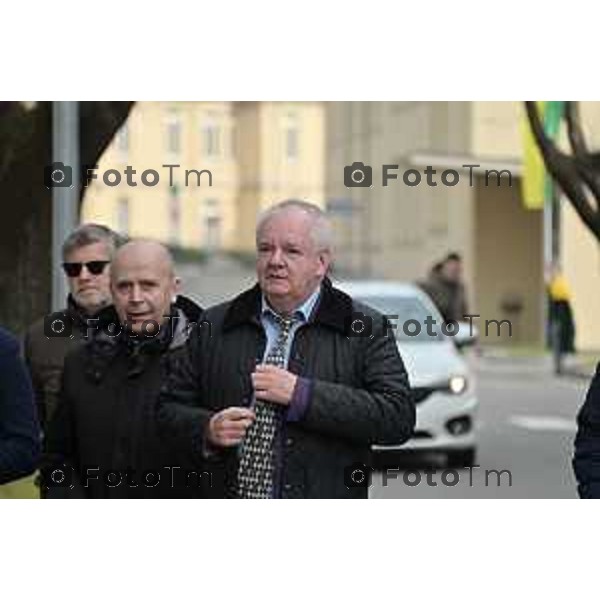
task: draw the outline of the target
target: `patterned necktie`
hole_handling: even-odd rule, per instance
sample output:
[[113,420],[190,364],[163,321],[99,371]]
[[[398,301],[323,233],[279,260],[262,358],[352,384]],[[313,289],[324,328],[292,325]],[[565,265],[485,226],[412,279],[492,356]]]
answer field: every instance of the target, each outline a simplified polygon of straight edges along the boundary
[[[249,427],[244,441],[242,445],[238,472],[237,491],[237,498],[273,498],[273,479],[275,459],[275,452],[274,445],[279,425],[283,417],[284,406],[270,402],[257,399],[254,406],[255,418],[253,424]],[[279,327],[279,335],[275,343],[270,350],[264,362],[285,369],[285,351],[291,329],[296,319],[292,316],[282,316],[276,315],[275,319]]]

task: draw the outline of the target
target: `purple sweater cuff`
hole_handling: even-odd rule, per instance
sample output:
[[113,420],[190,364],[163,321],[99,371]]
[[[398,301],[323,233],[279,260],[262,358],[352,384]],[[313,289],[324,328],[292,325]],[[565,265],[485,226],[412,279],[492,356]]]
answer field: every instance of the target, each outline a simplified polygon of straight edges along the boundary
[[312,381],[306,378],[298,377],[288,409],[286,420],[290,422],[300,421],[304,416],[309,406],[312,393]]

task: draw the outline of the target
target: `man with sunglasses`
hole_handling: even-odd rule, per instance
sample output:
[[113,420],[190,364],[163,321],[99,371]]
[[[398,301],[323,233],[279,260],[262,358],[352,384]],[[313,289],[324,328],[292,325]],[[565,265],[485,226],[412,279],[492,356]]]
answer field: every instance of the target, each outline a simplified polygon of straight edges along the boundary
[[69,351],[78,345],[88,337],[88,320],[95,318],[99,311],[112,303],[110,288],[110,263],[117,248],[125,241],[123,237],[102,225],[85,223],[73,231],[64,242],[62,247],[63,269],[68,282],[69,292],[64,310],[47,316],[33,324],[26,333],[24,344],[25,356],[32,378],[40,422],[44,430],[51,417],[56,404],[64,360]]

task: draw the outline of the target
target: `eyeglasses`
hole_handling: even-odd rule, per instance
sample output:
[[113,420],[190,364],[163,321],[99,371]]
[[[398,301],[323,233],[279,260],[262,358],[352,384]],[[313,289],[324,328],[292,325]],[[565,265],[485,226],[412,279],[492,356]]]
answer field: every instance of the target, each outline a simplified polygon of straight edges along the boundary
[[77,262],[66,262],[62,265],[65,272],[68,277],[78,277],[81,273],[83,266],[85,266],[91,275],[98,275],[102,273],[107,265],[111,261],[99,260],[97,261],[90,261],[85,263]]

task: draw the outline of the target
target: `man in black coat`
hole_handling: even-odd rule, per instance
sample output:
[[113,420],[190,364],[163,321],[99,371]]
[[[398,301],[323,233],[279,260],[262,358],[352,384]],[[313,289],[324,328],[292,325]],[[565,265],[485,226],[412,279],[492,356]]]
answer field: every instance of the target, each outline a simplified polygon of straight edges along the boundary
[[445,321],[464,321],[469,313],[466,290],[463,279],[462,257],[457,253],[452,251],[443,260],[432,267],[426,279],[417,283],[429,296],[440,312]]
[[194,497],[201,494],[198,488],[211,482],[201,480],[201,473],[194,473],[161,443],[156,432],[155,408],[159,389],[167,374],[170,362],[182,349],[201,313],[200,308],[188,300],[176,295],[179,282],[174,273],[171,257],[163,245],[149,241],[132,241],[121,247],[114,256],[111,272],[111,288],[114,304],[98,315],[98,329],[89,342],[67,355],[58,406],[47,433],[43,478],[49,497],[78,497],[99,498]]
[[48,315],[32,324],[25,334],[24,343],[25,359],[31,375],[40,423],[44,431],[56,406],[64,360],[68,353],[84,341],[88,334],[88,320],[96,317],[101,310],[112,302],[110,290],[110,263],[115,250],[126,241],[117,233],[102,225],[88,223],[80,226],[70,233],[62,245],[63,269],[68,282],[69,292],[64,310]]
[[19,358],[19,345],[15,338],[5,330],[0,327],[0,485],[16,480],[32,473],[37,467],[40,451],[40,433],[35,411],[34,400],[31,382],[23,361]]
[[[331,232],[326,217],[319,208],[306,202],[289,200],[271,208],[260,218],[257,229],[257,285],[231,301],[209,309],[203,317],[209,325],[190,338],[186,354],[177,362],[168,383],[161,392],[158,414],[160,427],[166,439],[191,460],[207,460],[214,480],[213,495],[219,497],[264,498],[366,498],[370,471],[368,464],[371,444],[399,444],[411,437],[415,421],[415,411],[405,370],[393,334],[387,329],[383,316],[333,287],[327,275],[331,260]],[[366,323],[365,335],[353,335],[350,325],[358,319]]]
[[583,498],[600,498],[600,362],[587,392],[585,401],[578,415],[578,429],[575,441],[575,449],[573,463],[574,470],[578,486],[579,495]]

